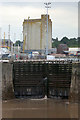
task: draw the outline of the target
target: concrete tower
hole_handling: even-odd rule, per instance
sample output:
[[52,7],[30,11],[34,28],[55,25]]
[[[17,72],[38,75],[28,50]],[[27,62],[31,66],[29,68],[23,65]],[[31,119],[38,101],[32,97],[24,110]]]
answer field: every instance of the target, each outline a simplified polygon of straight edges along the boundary
[[[32,50],[45,50],[46,48],[46,39],[47,25],[47,15],[41,15],[41,19],[30,19],[24,20],[23,25],[23,38],[24,42],[23,43],[23,47],[24,51],[27,50],[25,51],[29,50],[27,51]],[[52,47],[52,22],[50,18],[49,19],[49,14],[48,16],[48,49],[51,49]]]

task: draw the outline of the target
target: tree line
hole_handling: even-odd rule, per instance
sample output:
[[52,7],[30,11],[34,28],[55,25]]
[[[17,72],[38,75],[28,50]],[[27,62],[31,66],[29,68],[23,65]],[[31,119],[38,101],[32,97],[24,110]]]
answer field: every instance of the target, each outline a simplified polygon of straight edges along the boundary
[[53,49],[55,46],[57,48],[59,44],[67,44],[68,47],[80,47],[80,37],[76,38],[70,38],[70,39],[66,37],[64,37],[60,40],[57,39],[59,38],[54,39],[53,37],[52,40],[52,45]]
[[[67,44],[68,47],[80,47],[80,37],[76,38],[71,38],[69,39],[68,37],[64,37],[60,40],[57,39],[59,38],[54,39],[53,37],[52,40],[52,48],[57,48],[59,44]],[[18,40],[13,44],[16,46],[20,45],[18,46],[20,46],[24,43],[22,41]]]

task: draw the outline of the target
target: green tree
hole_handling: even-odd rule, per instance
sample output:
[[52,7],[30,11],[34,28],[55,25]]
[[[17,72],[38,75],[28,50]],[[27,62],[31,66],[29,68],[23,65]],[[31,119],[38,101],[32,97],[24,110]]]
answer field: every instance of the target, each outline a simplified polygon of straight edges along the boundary
[[61,40],[62,45],[63,44],[67,44],[68,46],[69,40],[67,37],[63,37]]
[[79,41],[80,41],[80,37],[76,39],[77,38],[70,38],[70,39],[66,37],[64,37],[59,41],[55,39],[53,39],[54,41],[52,43],[52,47],[56,47],[57,48],[59,44],[67,44],[68,47],[79,47],[80,46]]
[[18,45],[20,46],[22,42],[19,40],[18,40],[15,42],[15,46],[19,46]]

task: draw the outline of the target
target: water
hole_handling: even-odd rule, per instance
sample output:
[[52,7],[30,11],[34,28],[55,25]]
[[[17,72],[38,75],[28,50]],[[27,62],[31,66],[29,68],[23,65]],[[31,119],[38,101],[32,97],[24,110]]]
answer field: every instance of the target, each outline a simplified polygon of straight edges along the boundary
[[5,118],[78,118],[78,104],[76,103],[69,103],[69,101],[68,100],[52,99],[31,99],[33,100],[27,99],[15,99],[13,100],[3,101],[2,106],[2,117]]

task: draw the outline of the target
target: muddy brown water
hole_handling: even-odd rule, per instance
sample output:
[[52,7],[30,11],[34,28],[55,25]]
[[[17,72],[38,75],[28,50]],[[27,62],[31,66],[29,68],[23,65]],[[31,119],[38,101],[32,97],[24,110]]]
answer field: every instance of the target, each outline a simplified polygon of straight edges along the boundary
[[15,99],[13,100],[3,101],[2,104],[2,117],[5,118],[78,118],[78,104],[76,103],[69,103],[68,100],[64,100],[52,99],[35,99],[37,100],[33,99]]

